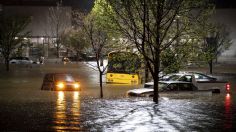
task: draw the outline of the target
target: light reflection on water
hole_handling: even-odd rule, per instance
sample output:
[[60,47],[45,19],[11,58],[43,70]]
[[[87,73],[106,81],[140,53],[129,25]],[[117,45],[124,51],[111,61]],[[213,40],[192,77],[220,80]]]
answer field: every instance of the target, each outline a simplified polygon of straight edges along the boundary
[[[82,98],[83,106],[81,110],[81,98],[79,92],[68,93],[64,92],[57,92],[57,100],[54,121],[54,126],[53,130],[78,131],[88,128],[88,130],[113,132],[126,131],[148,132],[157,131],[205,131],[206,129],[210,131],[225,130],[223,129],[231,130],[234,123],[232,109],[232,98],[230,94],[213,96],[212,98],[208,97],[192,99],[180,99],[164,97],[161,97],[158,105],[154,104],[151,98],[113,99],[104,99],[104,100],[92,98]],[[81,118],[86,119],[81,122]]]
[[233,128],[232,127],[232,119],[233,119],[232,115],[233,117],[232,112],[231,96],[228,92],[228,94],[226,94],[225,99],[225,106],[224,104],[225,108],[225,111],[224,116],[225,120],[224,124],[224,128],[229,129]]
[[[71,97],[71,93],[66,94],[65,92],[59,91],[57,94],[57,98],[55,111],[54,116],[54,125],[53,129],[58,130],[75,131],[81,130],[80,129],[80,96],[79,92],[73,92],[73,97]],[[68,99],[67,101],[66,95],[69,95]]]

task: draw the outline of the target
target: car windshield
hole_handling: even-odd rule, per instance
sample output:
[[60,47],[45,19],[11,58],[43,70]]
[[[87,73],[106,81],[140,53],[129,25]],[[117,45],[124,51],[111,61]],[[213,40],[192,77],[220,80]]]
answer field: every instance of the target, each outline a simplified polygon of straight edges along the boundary
[[73,82],[75,81],[73,77],[70,75],[64,74],[60,74],[55,76],[55,80],[60,81]]
[[173,80],[174,81],[178,80],[181,76],[182,75],[171,75],[173,76],[169,76],[168,80]]

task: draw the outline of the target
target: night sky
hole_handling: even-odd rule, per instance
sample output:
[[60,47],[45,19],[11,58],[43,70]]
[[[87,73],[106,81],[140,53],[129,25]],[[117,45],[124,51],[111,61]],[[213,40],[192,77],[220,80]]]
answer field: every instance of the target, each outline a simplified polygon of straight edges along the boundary
[[[31,6],[55,6],[57,1],[59,0],[0,0],[0,3],[4,5],[15,5],[28,6],[26,5]],[[95,0],[63,0],[63,5],[68,6],[70,6],[74,8],[79,8],[85,10],[90,10],[92,8],[94,1]]]

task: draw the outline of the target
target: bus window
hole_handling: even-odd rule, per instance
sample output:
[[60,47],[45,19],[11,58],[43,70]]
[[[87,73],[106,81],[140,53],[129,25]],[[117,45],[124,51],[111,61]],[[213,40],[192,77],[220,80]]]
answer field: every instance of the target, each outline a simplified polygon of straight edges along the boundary
[[108,54],[108,65],[106,79],[108,83],[122,83],[131,84],[135,84],[139,83],[139,78],[138,70],[139,70],[141,65],[140,60],[138,55],[130,52],[112,52]]

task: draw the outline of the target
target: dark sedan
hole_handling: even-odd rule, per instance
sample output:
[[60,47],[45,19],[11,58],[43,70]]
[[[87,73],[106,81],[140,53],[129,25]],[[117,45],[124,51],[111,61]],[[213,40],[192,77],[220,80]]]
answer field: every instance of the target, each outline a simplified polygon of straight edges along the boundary
[[74,79],[74,78],[71,74],[59,73],[49,73],[44,76],[43,83],[41,89],[44,90],[50,90],[63,91],[67,90],[80,91],[80,83]]

